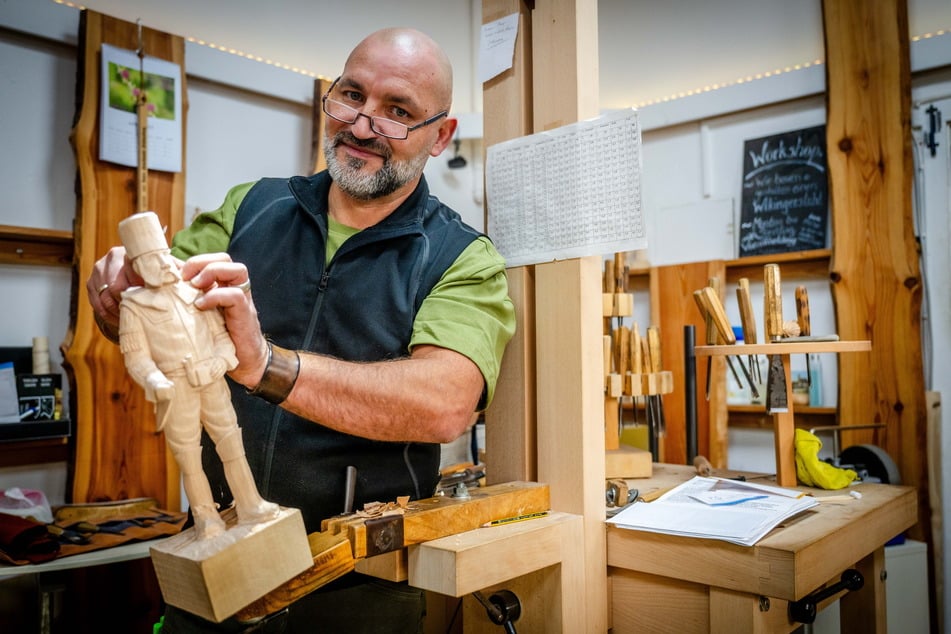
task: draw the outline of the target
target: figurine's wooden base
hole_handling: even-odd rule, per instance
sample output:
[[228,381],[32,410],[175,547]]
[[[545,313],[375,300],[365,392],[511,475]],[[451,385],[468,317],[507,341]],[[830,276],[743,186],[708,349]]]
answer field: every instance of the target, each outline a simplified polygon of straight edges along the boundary
[[621,444],[618,449],[610,449],[606,451],[605,460],[605,474],[606,479],[617,478],[646,478],[652,476],[652,455],[650,451],[645,450],[627,445]]
[[221,514],[228,527],[228,532],[210,539],[198,540],[193,527],[151,547],[151,557],[165,602],[214,622],[220,622],[313,565],[313,561],[300,510],[284,508],[276,519],[264,523],[247,525],[237,524],[233,509]]

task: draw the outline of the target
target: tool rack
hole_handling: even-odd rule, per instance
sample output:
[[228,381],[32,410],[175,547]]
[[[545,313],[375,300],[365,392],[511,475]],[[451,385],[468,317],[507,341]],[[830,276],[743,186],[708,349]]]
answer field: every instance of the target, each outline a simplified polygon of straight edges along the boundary
[[771,356],[779,355],[782,359],[785,376],[785,387],[787,406],[785,410],[772,413],[774,418],[776,477],[778,485],[790,487],[797,485],[794,439],[795,430],[792,394],[790,358],[794,354],[867,352],[871,350],[871,341],[807,341],[791,343],[777,343],[732,345],[714,345],[696,346],[695,351],[696,357],[718,356],[763,355]]
[[[658,437],[662,432],[657,418],[662,407],[660,396],[673,392],[673,372],[661,370],[659,338],[656,328],[648,328],[647,337],[642,339],[636,320],[629,326],[620,325],[622,318],[633,318],[633,297],[627,290],[628,271],[622,254],[616,254],[613,260],[606,260],[602,299],[602,316],[604,320],[603,351],[605,383],[604,412],[605,426],[606,478],[650,477],[653,463],[658,460]],[[633,399],[635,416],[637,411],[636,399],[642,397],[653,404],[644,409],[654,408],[653,423],[648,430],[650,451],[620,444],[620,438],[623,425],[622,404],[624,398]],[[612,323],[618,323],[618,328],[612,328]]]

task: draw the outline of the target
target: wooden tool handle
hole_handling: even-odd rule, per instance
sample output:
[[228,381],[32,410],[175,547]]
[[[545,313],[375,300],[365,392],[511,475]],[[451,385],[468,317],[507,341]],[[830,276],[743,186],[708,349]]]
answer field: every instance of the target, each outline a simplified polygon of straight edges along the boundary
[[617,372],[623,376],[630,370],[630,356],[628,353],[630,349],[630,344],[631,332],[629,328],[625,326],[621,326],[616,334],[618,338],[617,355]]
[[712,317],[714,325],[722,340],[728,345],[732,345],[736,343],[736,339],[719,296],[713,288],[709,287],[705,287],[702,291],[702,297],[706,310]]
[[751,300],[748,278],[740,278],[736,291],[738,304],[744,336],[744,342],[747,344],[757,344],[757,334],[756,323]]
[[706,307],[702,290],[696,290],[693,294],[694,299],[705,322],[705,345],[715,345],[717,341],[717,332],[714,326],[709,312]]
[[610,334],[602,336],[603,346],[603,371],[605,376],[611,374],[612,368],[612,338]]
[[764,310],[765,334],[768,341],[777,341],[782,338],[783,330],[781,287],[779,264],[766,264],[764,268]]
[[800,330],[800,336],[810,336],[811,334],[809,301],[807,289],[801,285],[796,287],[795,294],[797,313],[797,318]]
[[614,262],[615,292],[621,293],[626,292],[627,288],[625,261],[624,253],[620,252],[614,254]]
[[649,326],[647,329],[647,338],[649,355],[649,372],[656,373],[661,371],[662,364],[661,359],[661,346],[659,330],[659,326]]
[[632,368],[632,373],[636,374],[640,374],[644,372],[644,363],[641,338],[637,322],[632,322],[631,331]]
[[708,477],[712,475],[713,471],[713,468],[710,462],[702,455],[699,455],[694,458],[693,463],[697,475],[704,477]]
[[604,267],[603,292],[609,294],[615,293],[615,287],[616,281],[614,269],[614,260],[605,260]]

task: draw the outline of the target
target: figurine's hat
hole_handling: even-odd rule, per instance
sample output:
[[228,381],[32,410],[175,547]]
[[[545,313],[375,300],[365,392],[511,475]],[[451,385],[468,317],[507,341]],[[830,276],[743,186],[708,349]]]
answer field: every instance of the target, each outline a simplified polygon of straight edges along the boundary
[[157,215],[152,210],[135,214],[124,219],[117,224],[120,238],[130,259],[134,259],[147,253],[169,250],[168,243],[163,229]]

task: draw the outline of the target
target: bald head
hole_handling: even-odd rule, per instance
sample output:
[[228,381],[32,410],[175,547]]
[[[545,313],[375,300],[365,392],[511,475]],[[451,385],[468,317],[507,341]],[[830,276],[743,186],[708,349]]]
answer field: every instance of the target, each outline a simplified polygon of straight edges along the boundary
[[355,47],[348,58],[345,67],[345,72],[354,66],[366,63],[378,65],[389,64],[416,78],[421,89],[427,90],[436,101],[441,104],[440,108],[448,110],[451,104],[452,94],[452,68],[448,57],[441,47],[429,36],[415,29],[399,27],[380,29],[370,34]]

